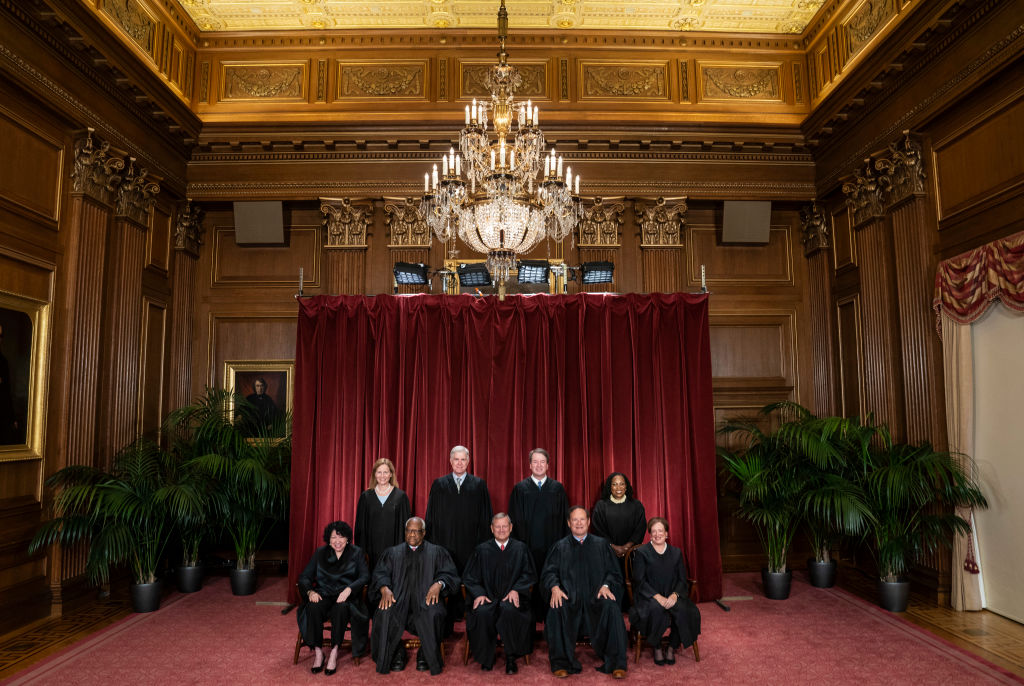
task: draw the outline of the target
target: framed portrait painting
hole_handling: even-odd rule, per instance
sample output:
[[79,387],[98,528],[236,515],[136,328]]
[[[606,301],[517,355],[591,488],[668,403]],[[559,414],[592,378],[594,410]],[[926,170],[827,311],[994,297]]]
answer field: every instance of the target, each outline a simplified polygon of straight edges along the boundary
[[[271,428],[278,420],[291,413],[293,393],[294,362],[290,360],[243,360],[239,361],[224,361],[224,387],[245,398],[252,407],[256,421],[260,422],[264,428]],[[253,434],[262,433],[257,430],[253,430]],[[237,420],[232,407],[233,419]]]
[[50,305],[0,291],[0,461],[10,461],[42,458],[45,416],[45,399],[49,345]]

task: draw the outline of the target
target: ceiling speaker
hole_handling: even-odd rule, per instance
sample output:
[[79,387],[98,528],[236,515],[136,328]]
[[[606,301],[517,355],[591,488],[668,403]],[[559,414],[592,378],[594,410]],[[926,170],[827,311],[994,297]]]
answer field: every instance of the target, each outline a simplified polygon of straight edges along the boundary
[[283,203],[279,201],[262,201],[258,202],[234,202],[234,228],[236,245],[281,245],[285,243],[283,220]]
[[769,240],[771,205],[771,201],[725,201],[724,206],[722,243],[744,243],[767,244]]

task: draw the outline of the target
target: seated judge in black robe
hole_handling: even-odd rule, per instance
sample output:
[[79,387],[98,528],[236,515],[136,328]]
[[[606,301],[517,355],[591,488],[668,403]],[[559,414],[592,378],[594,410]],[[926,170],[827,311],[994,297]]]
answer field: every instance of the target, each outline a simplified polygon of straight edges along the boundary
[[443,664],[440,646],[445,610],[440,595],[455,592],[461,583],[449,554],[444,548],[424,541],[425,522],[416,516],[406,522],[404,543],[385,549],[374,571],[372,585],[380,594],[380,601],[374,614],[371,640],[373,656],[379,673],[404,670],[406,659],[405,650],[401,643],[403,632],[407,630],[420,638],[421,646],[417,659],[417,669],[423,671],[429,669],[433,676],[442,672]]
[[[701,619],[699,610],[689,598],[687,576],[681,550],[667,543],[668,523],[664,518],[651,518],[648,528],[652,541],[635,549],[632,566],[634,595],[634,606],[630,611],[630,622],[652,645],[656,664],[674,664],[674,649],[691,646],[699,636]],[[669,647],[662,654],[660,638],[670,626]]]
[[351,623],[353,656],[365,655],[368,635],[368,615],[361,592],[370,579],[364,552],[358,547],[349,543],[352,537],[351,527],[343,520],[327,524],[322,535],[326,544],[317,549],[298,580],[299,591],[309,601],[297,610],[297,620],[304,644],[313,648],[315,652],[312,672],[317,673],[324,669],[322,648],[324,623],[328,618],[331,622],[331,653],[326,665],[326,672],[331,675],[336,669],[338,652],[347,626]]
[[[613,553],[619,558],[621,571],[625,576],[625,559],[631,549],[643,543],[647,525],[644,505],[635,498],[633,488],[625,475],[620,472],[613,472],[604,482],[600,499],[595,503],[592,513],[592,527],[593,533],[608,540]],[[625,594],[620,599],[620,605],[624,610],[628,606]]]
[[491,520],[492,539],[479,544],[468,561],[463,576],[469,607],[466,616],[466,626],[470,649],[483,670],[490,671],[494,665],[497,638],[499,633],[503,642],[506,662],[506,673],[517,673],[516,658],[532,652],[533,625],[529,603],[529,590],[537,580],[532,558],[525,544],[509,537],[513,526],[507,514],[498,512]]
[[[539,448],[531,451],[529,458],[530,476],[515,485],[510,495],[508,512],[513,526],[513,536],[526,544],[534,560],[535,569],[542,570],[548,552],[554,543],[568,534],[566,523],[569,513],[568,499],[563,485],[547,475],[550,459],[547,451]],[[535,586],[532,602],[534,620],[542,620],[547,611],[547,588],[540,584]]]
[[[452,472],[435,480],[431,488],[425,515],[427,540],[443,547],[449,552],[460,576],[476,545],[489,537],[492,508],[490,495],[485,480],[468,473],[469,451],[463,446],[456,446],[449,452]],[[447,597],[448,624],[461,618],[464,612],[461,593],[453,593]]]
[[[408,496],[397,485],[394,465],[388,458],[380,458],[373,464],[369,486],[360,496],[357,505],[355,524],[355,541],[367,552],[371,574],[375,568],[378,558],[385,549],[400,543],[404,540],[404,531],[405,523],[411,516],[411,509]],[[377,598],[371,592],[370,603],[371,607],[377,603]]]
[[623,581],[618,563],[605,539],[588,533],[591,521],[586,508],[577,506],[571,509],[568,523],[572,534],[557,542],[551,550],[541,575],[541,582],[550,592],[550,607],[545,624],[545,636],[548,643],[551,669],[557,678],[581,672],[582,667],[574,654],[578,638],[587,637],[602,663],[597,669],[623,679],[627,665],[627,643],[626,632],[617,598],[623,593]]

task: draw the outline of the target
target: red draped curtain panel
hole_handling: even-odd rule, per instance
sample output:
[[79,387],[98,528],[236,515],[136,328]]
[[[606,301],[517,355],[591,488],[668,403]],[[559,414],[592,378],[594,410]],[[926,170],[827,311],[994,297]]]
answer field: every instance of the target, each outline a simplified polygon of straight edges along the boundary
[[933,307],[939,316],[944,315],[959,323],[968,324],[980,318],[992,303],[997,300],[1013,310],[1024,311],[1024,232],[1020,232],[941,262],[937,271]]
[[495,511],[505,511],[513,485],[528,475],[527,453],[536,446],[551,452],[551,475],[565,485],[571,502],[591,507],[607,474],[618,470],[628,475],[649,516],[665,516],[670,523],[670,541],[682,548],[703,600],[720,597],[722,574],[716,500],[715,455],[707,296],[684,294],[573,295],[569,296],[511,296],[504,300],[466,296],[321,296],[300,300],[297,340],[289,552],[290,579],[293,583],[319,541],[324,524],[340,518],[353,523],[357,498],[370,482],[369,467],[382,456],[395,462],[399,486],[409,494],[415,514],[424,515],[431,481],[449,470],[449,448],[461,443],[471,451],[470,471],[487,480]]

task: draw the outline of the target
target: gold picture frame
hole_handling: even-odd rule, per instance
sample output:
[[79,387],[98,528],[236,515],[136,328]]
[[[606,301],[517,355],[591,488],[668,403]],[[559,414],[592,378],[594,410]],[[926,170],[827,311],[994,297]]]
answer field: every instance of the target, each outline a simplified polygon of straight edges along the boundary
[[0,399],[0,462],[42,459],[44,450],[47,388],[51,325],[51,304],[0,290],[0,375],[5,375],[0,386]]
[[[257,409],[273,407],[276,411],[291,414],[292,410],[294,375],[294,360],[230,360],[224,362],[223,386],[255,404]],[[266,385],[263,394],[270,398],[270,403],[254,399],[258,394],[255,384],[259,380],[263,380]],[[234,421],[234,406],[232,401],[231,416]]]

